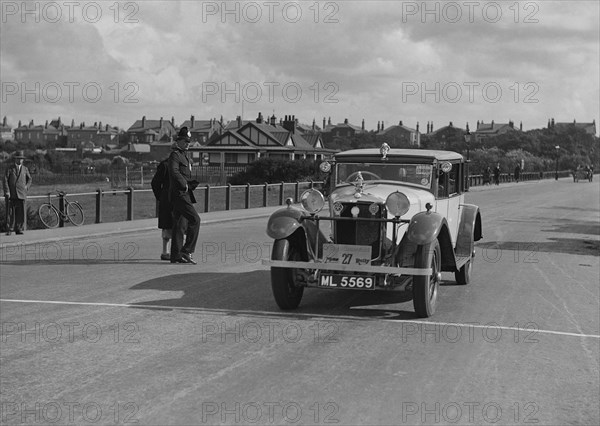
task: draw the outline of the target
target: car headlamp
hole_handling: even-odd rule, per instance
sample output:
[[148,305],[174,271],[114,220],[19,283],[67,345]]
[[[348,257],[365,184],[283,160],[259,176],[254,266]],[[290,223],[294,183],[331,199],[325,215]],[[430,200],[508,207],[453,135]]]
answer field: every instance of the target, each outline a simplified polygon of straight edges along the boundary
[[323,161],[319,166],[320,170],[325,173],[329,173],[331,170],[331,163],[330,163],[327,161]]
[[410,207],[410,202],[407,196],[402,193],[397,191],[390,194],[387,198],[385,203],[388,211],[395,217],[399,217],[407,213]]
[[322,210],[325,204],[325,199],[322,193],[315,189],[310,189],[301,194],[300,198],[302,207],[308,212],[312,214],[317,213]]

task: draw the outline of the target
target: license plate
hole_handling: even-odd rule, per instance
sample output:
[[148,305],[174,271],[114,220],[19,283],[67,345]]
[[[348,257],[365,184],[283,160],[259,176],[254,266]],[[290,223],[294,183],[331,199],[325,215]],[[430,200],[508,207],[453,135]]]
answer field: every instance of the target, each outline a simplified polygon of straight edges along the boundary
[[331,263],[351,265],[369,265],[371,261],[371,257],[372,247],[370,246],[355,245],[335,244],[323,244],[323,258],[325,263]]
[[322,273],[320,276],[319,287],[332,288],[356,289],[361,290],[375,290],[375,277],[366,275],[356,275],[334,274]]

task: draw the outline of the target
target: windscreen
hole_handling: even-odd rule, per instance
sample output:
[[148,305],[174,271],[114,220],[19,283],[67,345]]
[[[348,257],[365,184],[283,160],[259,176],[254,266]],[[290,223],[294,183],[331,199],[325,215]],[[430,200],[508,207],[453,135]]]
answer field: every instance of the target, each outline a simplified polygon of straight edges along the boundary
[[359,172],[365,182],[380,180],[395,181],[413,184],[427,189],[431,189],[432,179],[433,165],[429,164],[400,164],[378,163],[337,163],[337,180],[336,184],[353,183],[359,178]]

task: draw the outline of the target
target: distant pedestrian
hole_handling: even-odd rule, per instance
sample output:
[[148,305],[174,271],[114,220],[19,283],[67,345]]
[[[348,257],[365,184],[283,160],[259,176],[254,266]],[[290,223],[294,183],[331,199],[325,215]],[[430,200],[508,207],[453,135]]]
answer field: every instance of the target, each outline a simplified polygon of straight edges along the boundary
[[155,197],[158,202],[158,228],[162,230],[162,247],[161,260],[170,260],[169,247],[169,243],[172,237],[172,229],[173,225],[172,212],[172,205],[169,199],[169,181],[168,158],[160,162],[154,175],[151,182],[151,186]]
[[493,175],[494,173],[494,181],[495,185],[499,185],[500,177],[501,172],[500,163],[497,163],[497,165],[494,170]]
[[[187,263],[196,264],[196,261],[192,258],[197,242],[201,220],[193,205],[196,201],[193,191],[197,185],[197,181],[191,179],[191,163],[186,154],[191,139],[191,135],[187,127],[182,127],[179,132],[168,161],[168,166],[170,185],[169,194],[173,209],[173,226],[170,259],[171,263]],[[185,245],[183,242],[185,234]]]
[[520,176],[521,168],[520,164],[517,164],[514,170],[514,178],[517,183],[519,182]]
[[483,184],[486,185],[490,185],[491,183],[491,179],[492,171],[490,167],[488,166],[487,166],[484,171],[483,174]]
[[6,171],[3,181],[3,189],[7,207],[7,235],[11,235],[13,228],[16,234],[23,234],[25,225],[25,202],[27,197],[27,193],[32,183],[32,179],[27,167],[22,164],[25,157],[23,151],[16,151],[13,157],[14,163],[10,165]]

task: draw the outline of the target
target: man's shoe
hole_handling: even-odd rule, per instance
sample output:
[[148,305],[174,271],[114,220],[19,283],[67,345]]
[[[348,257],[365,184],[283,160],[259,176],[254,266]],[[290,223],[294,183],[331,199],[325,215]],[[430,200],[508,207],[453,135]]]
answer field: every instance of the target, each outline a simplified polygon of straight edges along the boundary
[[24,233],[21,231],[16,231],[17,236],[18,235],[22,235]]
[[178,259],[172,260],[170,260],[170,263],[177,263],[184,264],[191,263],[184,259],[183,257]]
[[169,261],[170,259],[170,254],[161,254],[160,259],[165,261]]
[[184,259],[187,263],[196,264],[198,263],[192,258],[191,254],[187,253],[182,253],[182,259]]

